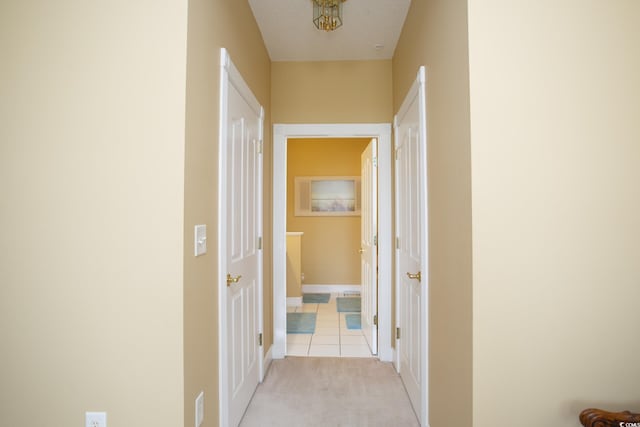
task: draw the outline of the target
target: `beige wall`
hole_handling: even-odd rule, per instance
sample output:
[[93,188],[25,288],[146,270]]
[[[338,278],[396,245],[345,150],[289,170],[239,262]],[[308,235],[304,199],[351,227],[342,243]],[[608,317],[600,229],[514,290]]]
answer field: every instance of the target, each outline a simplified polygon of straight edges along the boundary
[[272,62],[271,69],[272,117],[274,123],[391,123],[392,116],[391,60],[377,61],[298,62]]
[[[164,6],[118,2],[97,8],[79,1],[64,1],[52,7],[45,2],[5,2],[0,5],[0,46],[4,56],[1,81],[0,174],[2,178],[0,301],[0,330],[3,341],[0,425],[25,426],[24,413],[29,413],[29,424],[80,425],[86,410],[106,410],[110,425],[193,425],[193,404],[198,391],[205,390],[205,426],[217,426],[217,354],[215,272],[215,205],[219,47],[227,46],[234,61],[266,109],[265,170],[270,174],[270,63],[247,2],[193,1]],[[192,256],[193,225],[209,224],[210,253],[197,259]],[[270,258],[265,255],[265,349],[272,343]],[[269,225],[269,180],[265,181],[265,223]],[[264,247],[271,246],[267,230]]]
[[0,426],[84,426],[84,411],[107,411],[110,426],[148,425],[174,427],[183,424],[183,271],[184,117],[187,2],[111,1],[0,1],[0,202],[0,379]]
[[[468,58],[467,39],[467,2],[462,0],[437,1],[421,0],[412,2],[393,60],[393,86],[394,112],[398,110],[421,65],[427,66],[429,234],[429,262],[430,334],[429,370],[430,380],[430,426],[471,426],[472,337],[471,296],[471,213]],[[474,424],[480,427],[491,424]]]
[[287,146],[287,231],[304,231],[302,242],[302,270],[307,284],[360,284],[360,255],[358,251],[360,247],[360,216],[351,216],[330,217],[324,216],[294,216],[294,180],[296,176],[360,176],[361,154],[365,149],[370,140],[364,138],[342,139],[320,139],[289,139]]
[[[640,365],[637,358],[640,353],[640,261],[640,107],[639,2],[631,0],[599,1],[551,1],[525,2],[471,0],[469,16],[472,127],[474,332],[474,425],[577,426],[578,411],[589,406],[637,410],[640,406]],[[533,409],[536,417],[522,417]]]
[[[185,363],[184,426],[194,426],[194,400],[202,389],[205,393],[205,427],[217,426],[218,414],[218,340],[216,264],[217,179],[219,74],[219,49],[225,46],[232,60],[265,110],[264,166],[266,176],[270,176],[271,165],[270,110],[270,61],[247,1],[209,0],[189,0],[189,14],[186,109],[186,131],[184,251]],[[272,297],[270,252],[265,250],[264,301],[264,347],[266,352],[272,344]],[[193,227],[197,224],[208,224],[209,249],[207,255],[196,258],[192,255]],[[265,225],[270,223],[270,180],[265,179]],[[270,226],[267,225],[263,247],[270,248]]]

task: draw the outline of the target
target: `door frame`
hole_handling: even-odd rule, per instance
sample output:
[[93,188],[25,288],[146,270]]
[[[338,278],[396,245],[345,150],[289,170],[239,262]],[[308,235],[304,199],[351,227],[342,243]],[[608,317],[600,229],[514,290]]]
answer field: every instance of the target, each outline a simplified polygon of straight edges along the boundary
[[393,228],[392,215],[393,208],[392,191],[392,159],[391,123],[373,123],[369,124],[273,124],[273,222],[272,226],[273,246],[273,303],[274,341],[271,355],[275,359],[285,358],[286,352],[286,246],[287,142],[288,138],[378,138],[378,252],[379,256],[378,271],[378,358],[383,361],[394,361],[393,350],[391,345],[392,311],[392,263],[394,250],[392,232]]
[[[233,63],[226,49],[221,47],[220,55],[219,143],[218,148],[218,184],[217,205],[218,213],[217,230],[218,238],[216,247],[217,253],[217,275],[216,280],[218,291],[218,352],[219,384],[219,426],[227,426],[229,422],[229,402],[228,389],[229,385],[227,351],[228,347],[227,294],[226,270],[227,266],[227,183],[227,165],[228,157],[226,141],[228,134],[227,124],[228,102],[228,85],[233,85],[254,110],[259,111],[260,118],[259,139],[263,141],[264,127],[264,109],[259,103]],[[263,334],[263,264],[262,249],[260,254],[257,273],[258,289],[257,314],[258,324],[258,332]],[[257,188],[260,198],[255,202],[259,212],[259,216],[257,233],[262,236],[263,200],[263,167],[261,159]],[[258,381],[262,382],[264,375],[264,347],[260,344],[258,352]]]

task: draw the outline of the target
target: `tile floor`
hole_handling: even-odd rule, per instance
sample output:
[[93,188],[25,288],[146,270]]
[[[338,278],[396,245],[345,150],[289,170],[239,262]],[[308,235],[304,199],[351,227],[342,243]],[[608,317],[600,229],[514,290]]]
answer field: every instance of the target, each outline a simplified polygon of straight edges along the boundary
[[336,303],[336,297],[344,295],[338,294],[332,294],[329,303],[311,304],[306,304],[296,307],[287,307],[287,312],[313,312],[317,313],[315,334],[287,334],[287,356],[314,356],[337,357],[372,357],[369,347],[361,330],[349,330],[346,325],[345,314],[337,312]]

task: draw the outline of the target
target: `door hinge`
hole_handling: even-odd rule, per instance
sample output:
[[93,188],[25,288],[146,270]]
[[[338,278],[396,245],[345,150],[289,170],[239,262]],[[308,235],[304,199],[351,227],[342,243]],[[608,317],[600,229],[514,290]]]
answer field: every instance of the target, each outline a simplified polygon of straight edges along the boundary
[[261,138],[258,142],[257,147],[258,152],[260,155],[263,151],[263,141]]
[[377,235],[378,234],[374,235],[373,241],[373,245],[376,246],[377,246],[378,239]]
[[395,159],[398,160],[399,156],[399,149],[396,149],[395,152]]
[[396,339],[400,339],[400,327],[397,327],[396,330]]
[[262,236],[258,237],[258,240],[257,245],[259,250],[263,249],[262,248],[262,237],[260,237]]
[[399,237],[396,237],[396,249],[400,249],[400,241]]
[[263,344],[263,334],[261,333],[259,333],[258,338],[258,342],[259,346],[262,346]]
[[373,167],[377,167],[377,157],[373,157],[372,161],[373,165]]
[[373,324],[376,326],[378,326],[378,317],[379,316],[375,315],[373,317]]

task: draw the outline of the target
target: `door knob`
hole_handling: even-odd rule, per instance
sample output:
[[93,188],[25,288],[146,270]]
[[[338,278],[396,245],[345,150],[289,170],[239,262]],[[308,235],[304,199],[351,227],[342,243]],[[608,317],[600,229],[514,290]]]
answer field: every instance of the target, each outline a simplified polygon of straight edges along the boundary
[[364,249],[362,248],[361,248],[358,250],[360,254],[363,254],[364,253]]
[[226,278],[227,286],[231,286],[232,283],[238,283],[242,276],[240,275],[239,275],[235,277],[231,276],[232,275],[228,273]]
[[416,280],[421,281],[421,272],[415,273],[417,274],[412,274],[408,272],[406,273],[409,279],[418,279]]

